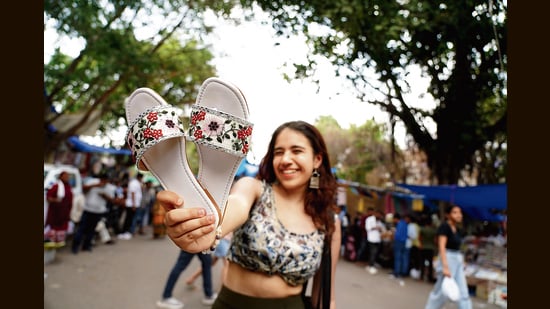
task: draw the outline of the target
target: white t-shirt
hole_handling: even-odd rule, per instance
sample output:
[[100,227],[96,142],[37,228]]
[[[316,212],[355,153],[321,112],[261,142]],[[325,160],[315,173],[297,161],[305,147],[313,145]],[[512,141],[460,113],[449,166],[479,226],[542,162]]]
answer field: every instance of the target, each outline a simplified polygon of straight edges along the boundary
[[[141,204],[142,194],[141,182],[135,178],[133,178],[129,181],[127,190],[126,207],[134,207],[139,208]],[[136,194],[135,195],[135,204],[132,203],[132,193]]]
[[[85,195],[85,199],[84,210],[94,213],[98,214],[102,214],[108,212],[107,205],[107,200],[100,195],[104,194],[114,199],[115,187],[110,184],[106,184],[101,187],[96,187],[90,188],[88,192]],[[96,178],[90,178],[85,181],[84,185],[90,185],[99,183],[100,180]]]
[[376,243],[380,243],[381,241],[381,233],[378,229],[374,229],[378,226],[376,216],[374,215],[370,215],[372,216],[367,217],[365,221],[365,228],[367,232],[367,238],[368,242]]
[[407,233],[408,237],[406,243],[406,248],[410,248],[418,241],[419,229],[419,225],[413,222],[410,222],[407,227]]

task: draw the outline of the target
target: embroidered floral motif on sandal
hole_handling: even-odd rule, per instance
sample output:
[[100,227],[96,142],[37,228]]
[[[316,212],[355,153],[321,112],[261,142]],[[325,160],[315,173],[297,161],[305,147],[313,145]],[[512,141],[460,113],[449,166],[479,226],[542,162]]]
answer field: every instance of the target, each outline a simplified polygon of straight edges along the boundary
[[204,106],[192,105],[190,124],[187,138],[198,143],[242,157],[246,156],[249,150],[253,124],[247,121],[226,113],[213,109]]
[[171,106],[166,106],[160,105],[143,111],[128,128],[127,140],[135,160],[140,166],[141,158],[145,151],[154,145],[166,139],[186,135],[182,123],[177,113],[177,109]]

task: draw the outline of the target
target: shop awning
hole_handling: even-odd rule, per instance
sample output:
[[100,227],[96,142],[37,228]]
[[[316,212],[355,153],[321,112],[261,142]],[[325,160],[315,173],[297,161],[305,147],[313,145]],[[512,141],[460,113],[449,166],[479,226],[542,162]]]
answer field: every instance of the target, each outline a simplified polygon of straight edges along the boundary
[[118,155],[131,155],[131,151],[128,149],[123,149],[109,148],[92,145],[80,140],[78,136],[72,136],[68,138],[68,142],[72,147],[76,151],[80,152],[95,153],[102,153]]
[[245,158],[246,159],[243,159],[235,175],[235,178],[245,177],[243,176],[255,177],[257,174],[259,170],[259,166],[251,163]]
[[426,186],[402,184],[397,184],[398,186],[409,190],[412,192],[423,195],[425,200],[435,200],[444,201],[458,205],[467,213],[471,216],[482,220],[491,221],[501,221],[505,218],[500,213],[507,209],[507,184],[482,185],[474,186],[441,185],[437,186]]

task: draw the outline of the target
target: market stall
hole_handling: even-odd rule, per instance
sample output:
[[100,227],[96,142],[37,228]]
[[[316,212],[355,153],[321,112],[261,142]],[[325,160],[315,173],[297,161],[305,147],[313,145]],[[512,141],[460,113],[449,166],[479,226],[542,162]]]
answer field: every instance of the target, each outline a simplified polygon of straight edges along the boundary
[[498,305],[507,308],[507,254],[506,231],[507,185],[503,184],[471,186],[462,187],[454,185],[424,186],[399,184],[399,187],[407,189],[417,194],[421,194],[426,204],[436,201],[443,201],[459,205],[463,210],[465,214],[474,219],[485,224],[488,230],[466,237],[463,246],[466,262],[466,278],[471,291],[475,296],[485,300],[489,303]]

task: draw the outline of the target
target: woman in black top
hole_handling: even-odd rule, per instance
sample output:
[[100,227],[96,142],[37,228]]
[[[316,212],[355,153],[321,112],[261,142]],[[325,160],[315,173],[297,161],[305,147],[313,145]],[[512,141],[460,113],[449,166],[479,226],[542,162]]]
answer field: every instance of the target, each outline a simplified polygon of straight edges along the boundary
[[438,245],[439,259],[436,265],[437,280],[430,294],[425,307],[427,309],[437,309],[442,308],[449,299],[442,293],[442,284],[444,277],[452,277],[456,282],[460,291],[460,298],[457,303],[459,309],[472,309],[472,303],[468,291],[466,279],[464,271],[464,257],[460,250],[462,239],[458,226],[462,221],[463,217],[462,212],[460,207],[456,205],[450,205],[445,210],[446,220],[442,222],[437,231],[437,241]]

